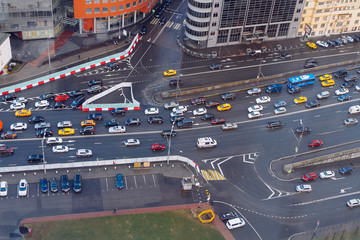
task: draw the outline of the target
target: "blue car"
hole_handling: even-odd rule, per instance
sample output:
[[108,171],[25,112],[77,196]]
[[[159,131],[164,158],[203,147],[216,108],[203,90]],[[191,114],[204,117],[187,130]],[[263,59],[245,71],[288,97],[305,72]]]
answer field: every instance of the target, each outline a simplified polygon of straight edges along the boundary
[[41,192],[43,193],[47,193],[48,191],[48,186],[47,179],[45,178],[41,178],[40,181]]
[[350,82],[345,82],[342,84],[341,85],[342,88],[350,88],[354,86],[355,84],[355,82],[353,81],[348,81]]
[[115,178],[116,182],[116,185],[118,189],[120,189],[124,188],[123,178],[122,174],[117,174]]
[[341,45],[342,43],[342,42],[336,39],[335,39],[331,41],[335,42],[336,45]]
[[102,120],[103,118],[103,117],[102,113],[96,113],[88,115],[88,120]]
[[338,101],[344,102],[342,101],[347,101],[351,100],[351,96],[347,94],[343,94],[345,95],[342,95],[338,97]]
[[329,40],[327,42],[329,46],[333,46],[332,47],[336,45],[337,44],[333,41]]
[[352,172],[352,167],[348,166],[349,167],[344,167],[339,169],[339,173],[344,175],[347,174],[351,174]]

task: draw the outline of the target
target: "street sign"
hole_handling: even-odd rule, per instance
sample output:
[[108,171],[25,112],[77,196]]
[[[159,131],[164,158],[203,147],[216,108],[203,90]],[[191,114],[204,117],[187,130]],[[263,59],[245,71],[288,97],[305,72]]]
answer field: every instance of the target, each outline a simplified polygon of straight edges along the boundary
[[298,147],[296,147],[295,150],[296,154],[298,151]]
[[311,25],[306,24],[305,27],[305,32],[307,35],[311,35],[310,34],[312,30],[313,29],[309,26]]
[[127,32],[124,28],[123,30],[123,35],[126,36],[127,36]]

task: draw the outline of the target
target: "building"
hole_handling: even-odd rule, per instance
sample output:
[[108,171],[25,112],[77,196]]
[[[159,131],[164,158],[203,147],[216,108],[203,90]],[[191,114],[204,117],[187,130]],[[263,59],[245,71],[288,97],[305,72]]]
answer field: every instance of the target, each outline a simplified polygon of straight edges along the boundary
[[334,34],[339,34],[358,31],[360,30],[360,0],[306,0],[297,36],[304,36],[305,32],[305,26],[309,25],[312,30],[310,34],[310,37],[328,36]]
[[306,0],[207,0],[188,0],[187,16],[186,21],[184,42],[188,46],[195,48],[205,48],[245,43],[249,43],[255,41],[266,41],[270,40],[292,38],[296,37],[301,16],[305,1]]
[[3,70],[4,68],[9,62],[12,58],[11,48],[10,43],[10,35],[5,33],[0,33],[0,75],[3,74]]

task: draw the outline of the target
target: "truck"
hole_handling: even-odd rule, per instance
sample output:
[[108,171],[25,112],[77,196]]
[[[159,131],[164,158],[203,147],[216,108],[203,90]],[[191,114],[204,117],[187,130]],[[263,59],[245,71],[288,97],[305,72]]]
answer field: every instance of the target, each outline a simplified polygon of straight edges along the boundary
[[281,92],[282,88],[282,85],[280,84],[271,84],[273,85],[269,85],[266,89],[265,91],[268,93],[279,92]]
[[181,181],[182,187],[182,191],[188,191],[192,190],[193,182],[194,184],[192,177],[183,177],[183,179]]

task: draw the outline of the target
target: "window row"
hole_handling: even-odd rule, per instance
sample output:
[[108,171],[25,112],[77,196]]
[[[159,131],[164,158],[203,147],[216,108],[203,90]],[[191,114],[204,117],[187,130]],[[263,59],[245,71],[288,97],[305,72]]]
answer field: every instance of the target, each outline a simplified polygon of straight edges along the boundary
[[209,31],[204,31],[198,32],[200,31],[195,31],[191,29],[186,26],[185,28],[186,32],[188,32],[190,34],[194,36],[201,36],[199,37],[207,36],[208,32]]
[[187,23],[195,27],[207,27],[209,26],[209,22],[200,22],[194,21],[187,17],[186,20]]
[[193,6],[199,8],[211,8],[212,3],[200,3],[194,0],[189,0],[188,2]]
[[[100,4],[100,0],[85,0],[86,2],[84,3],[88,4],[92,4],[92,3],[96,4]],[[102,3],[108,3],[110,1],[112,3],[114,3],[118,1],[121,2],[125,0],[102,0]],[[136,6],[137,5],[137,1],[134,1],[133,4],[133,6]],[[140,4],[144,1],[142,0],[138,0],[138,3]],[[145,3],[148,0],[144,0]]]
[[202,13],[191,10],[193,9],[188,8],[188,10],[187,10],[189,14],[195,17],[200,18],[206,18],[210,17],[211,13],[211,12]]

